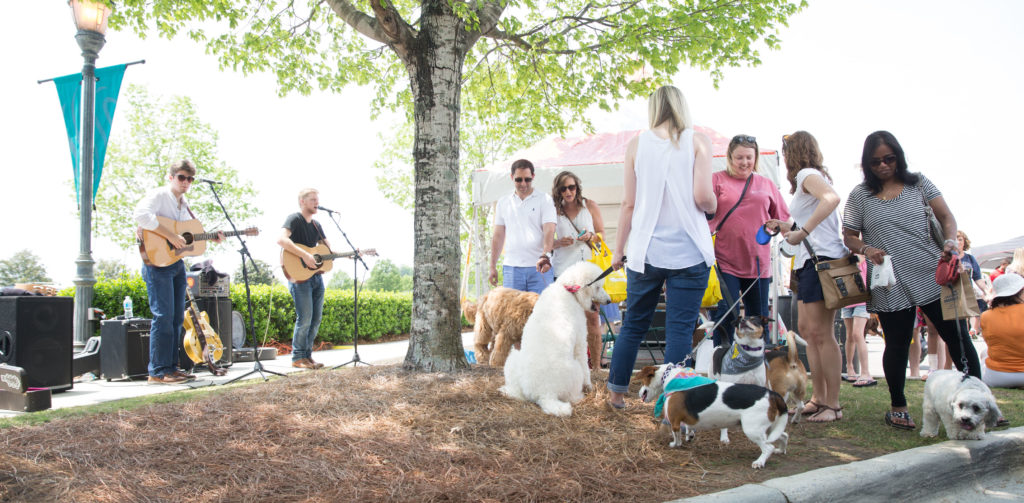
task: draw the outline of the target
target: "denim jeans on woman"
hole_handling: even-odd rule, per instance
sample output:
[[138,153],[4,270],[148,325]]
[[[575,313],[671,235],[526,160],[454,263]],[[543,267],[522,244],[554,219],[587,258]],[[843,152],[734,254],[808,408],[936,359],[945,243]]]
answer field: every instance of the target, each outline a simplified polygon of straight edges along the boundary
[[627,393],[640,342],[645,338],[650,327],[663,285],[665,285],[666,305],[666,344],[664,356],[664,363],[681,363],[691,352],[693,332],[696,326],[701,300],[707,285],[710,268],[702,263],[684,269],[665,269],[646,264],[644,274],[627,269],[627,307],[620,332],[615,341],[610,368],[607,388],[612,392]]
[[153,316],[149,344],[149,362],[148,369],[149,375],[159,377],[176,371],[182,336],[182,330],[186,305],[185,301],[186,275],[184,263],[179,260],[177,263],[163,267],[144,265],[142,269],[142,276],[146,284],[150,310]]
[[[732,343],[735,330],[736,313],[739,309],[738,305],[732,311],[727,311],[730,305],[727,301],[729,297],[735,302],[742,291],[750,287],[742,301],[745,316],[769,316],[768,301],[771,278],[741,278],[722,272],[719,278],[724,292],[727,287],[730,295],[725,297],[711,315],[716,322],[721,318],[726,318],[716,330],[713,336],[713,342],[715,346],[727,345]],[[767,329],[763,334],[766,343],[768,339]],[[751,287],[756,281],[758,285]]]
[[324,298],[324,287],[322,274],[315,274],[307,281],[300,283],[289,283],[289,290],[294,300],[296,315],[292,344],[293,348],[292,362],[311,357],[312,345],[317,334],[321,321]]

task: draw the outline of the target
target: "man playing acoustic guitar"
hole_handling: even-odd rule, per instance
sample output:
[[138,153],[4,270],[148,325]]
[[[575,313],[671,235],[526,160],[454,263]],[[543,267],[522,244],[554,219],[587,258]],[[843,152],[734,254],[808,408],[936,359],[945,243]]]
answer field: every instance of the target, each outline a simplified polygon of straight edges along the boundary
[[[186,273],[183,261],[179,260],[172,264],[163,266],[143,264],[142,275],[147,287],[150,309],[153,314],[150,337],[149,374],[148,382],[168,384],[180,383],[195,377],[178,368],[179,348],[181,344],[184,315],[186,308]],[[137,237],[142,241],[142,230],[153,232],[166,238],[168,245],[180,249],[186,246],[185,238],[164,222],[159,221],[157,216],[176,221],[195,219],[184,197],[195,178],[196,168],[192,161],[182,160],[172,164],[168,171],[167,185],[150,190],[136,206],[134,217],[139,226]],[[224,235],[218,232],[215,242],[222,242]]]
[[[322,271],[318,271],[305,281],[296,281],[289,277],[289,289],[295,304],[296,318],[292,342],[293,348],[292,367],[314,369],[323,367],[323,363],[317,363],[311,358],[312,346],[317,334],[321,319],[324,300],[324,287]],[[299,244],[309,248],[314,248],[321,242],[330,248],[320,224],[311,217],[318,211],[319,198],[317,189],[308,188],[300,191],[298,197],[300,211],[289,215],[285,220],[278,243],[284,251],[299,257],[304,265],[311,270],[320,268],[313,254],[297,246]]]

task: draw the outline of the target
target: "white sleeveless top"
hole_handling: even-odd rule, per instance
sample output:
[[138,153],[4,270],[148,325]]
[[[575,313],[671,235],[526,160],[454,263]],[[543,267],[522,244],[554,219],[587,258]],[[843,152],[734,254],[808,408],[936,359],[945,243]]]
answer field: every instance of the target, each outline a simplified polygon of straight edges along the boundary
[[[592,256],[592,252],[586,243],[582,241],[576,241],[572,245],[554,249],[552,256],[552,266],[555,277],[559,276],[564,270],[581,261],[589,260]],[[571,223],[567,215],[558,215],[555,238],[571,237],[575,239],[580,234],[576,230],[588,232],[595,232],[592,216],[585,204]]]
[[703,263],[710,268],[714,262],[714,254],[709,227],[703,212],[696,205],[693,194],[693,175],[695,155],[693,145],[693,129],[686,129],[680,135],[678,148],[668,139],[662,139],[649,130],[640,133],[635,165],[636,183],[636,196],[631,230],[626,248],[627,268],[643,274],[646,263],[666,269],[681,269]]

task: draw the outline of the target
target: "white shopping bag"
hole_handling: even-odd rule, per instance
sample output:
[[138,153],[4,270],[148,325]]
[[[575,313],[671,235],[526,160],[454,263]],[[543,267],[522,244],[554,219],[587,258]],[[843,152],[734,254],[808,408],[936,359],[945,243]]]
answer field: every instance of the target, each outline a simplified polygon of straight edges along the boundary
[[881,287],[888,288],[896,284],[896,280],[893,269],[891,257],[885,254],[882,265],[874,265],[872,269],[872,274],[870,284],[870,288],[873,289]]

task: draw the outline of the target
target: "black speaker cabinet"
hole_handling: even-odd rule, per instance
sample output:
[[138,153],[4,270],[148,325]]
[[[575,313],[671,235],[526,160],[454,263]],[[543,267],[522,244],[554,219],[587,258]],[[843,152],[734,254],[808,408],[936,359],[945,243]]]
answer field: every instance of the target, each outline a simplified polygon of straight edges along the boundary
[[[214,363],[223,365],[232,363],[232,306],[231,299],[227,297],[197,297],[196,306],[199,312],[206,312],[211,326],[218,336],[224,348],[221,359]],[[185,369],[191,369],[194,365],[182,348],[179,354],[179,365]]]
[[1,296],[0,301],[0,362],[23,368],[26,373],[28,388],[48,388],[52,391],[63,391],[72,388],[73,299],[68,297],[21,296]]
[[102,376],[108,381],[116,379],[144,378],[148,376],[149,346],[151,320],[142,318],[104,320],[101,325],[100,363]]

